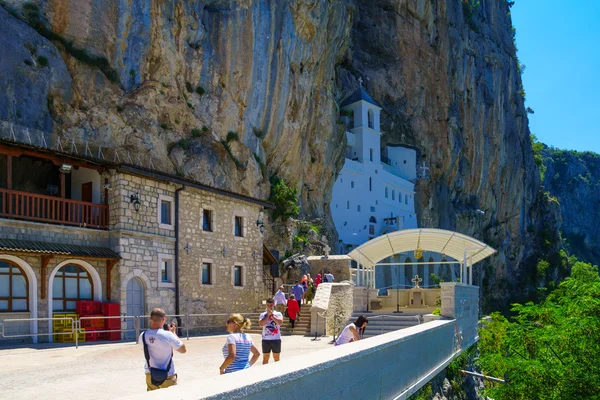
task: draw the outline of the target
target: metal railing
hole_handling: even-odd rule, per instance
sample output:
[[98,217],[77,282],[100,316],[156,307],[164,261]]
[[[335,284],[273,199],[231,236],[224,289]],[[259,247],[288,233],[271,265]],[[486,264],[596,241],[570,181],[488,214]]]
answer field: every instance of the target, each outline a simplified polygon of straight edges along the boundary
[[[69,337],[68,341],[62,343],[73,343],[77,349],[80,342],[86,341],[84,335],[99,334],[121,333],[119,338],[109,339],[111,341],[134,340],[126,334],[135,334],[135,342],[139,343],[140,334],[148,329],[149,314],[144,316],[83,316],[78,319],[70,317],[44,318],[18,318],[12,319],[8,318],[1,321],[0,326],[0,332],[3,339],[49,337]],[[216,314],[183,314],[166,316],[167,324],[175,320],[179,336],[189,340],[190,336],[212,333],[226,332],[226,321],[231,313],[220,313]],[[27,323],[29,329],[33,323],[39,327],[39,322],[47,322],[52,328],[52,332],[22,333],[11,333],[13,324],[22,324]],[[261,313],[251,312],[242,315],[251,319],[252,322],[258,324],[258,317]],[[101,324],[95,321],[102,320]]]

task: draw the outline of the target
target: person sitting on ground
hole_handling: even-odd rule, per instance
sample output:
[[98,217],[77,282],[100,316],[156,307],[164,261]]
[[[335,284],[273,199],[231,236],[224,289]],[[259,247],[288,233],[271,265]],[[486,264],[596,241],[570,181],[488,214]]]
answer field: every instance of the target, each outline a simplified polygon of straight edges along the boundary
[[360,332],[364,332],[365,327],[368,323],[368,319],[361,315],[357,319],[354,323],[351,323],[346,326],[340,334],[335,343],[335,347],[336,346],[360,340]]
[[[173,349],[182,354],[186,352],[186,347],[178,337],[176,333],[177,327],[174,322],[168,325],[165,323],[166,319],[166,314],[164,310],[160,308],[156,308],[151,311],[150,318],[150,328],[140,335],[140,339],[146,360],[145,370],[147,391],[155,390],[172,386],[177,384],[177,375],[175,371],[175,367],[172,361],[173,355]],[[158,377],[159,373],[162,377]]]
[[300,309],[296,300],[294,294],[291,294],[289,299],[288,302],[288,306],[287,311],[290,323],[292,328],[292,332],[294,332],[295,326],[295,322],[297,318],[300,311]]
[[[260,353],[254,344],[250,335],[243,332],[243,329],[249,329],[251,325],[250,319],[242,317],[240,314],[231,314],[226,324],[226,330],[230,333],[227,337],[226,342],[222,350],[225,359],[219,369],[221,374],[229,373],[248,368],[254,364],[258,360]],[[252,352],[252,357],[249,362],[249,353]]]

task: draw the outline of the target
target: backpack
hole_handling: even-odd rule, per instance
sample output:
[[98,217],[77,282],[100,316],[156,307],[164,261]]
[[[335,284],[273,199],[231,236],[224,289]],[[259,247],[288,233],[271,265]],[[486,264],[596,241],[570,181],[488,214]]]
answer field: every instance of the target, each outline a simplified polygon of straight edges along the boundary
[[328,283],[328,279],[326,275],[324,275],[322,280],[323,281],[321,282]]

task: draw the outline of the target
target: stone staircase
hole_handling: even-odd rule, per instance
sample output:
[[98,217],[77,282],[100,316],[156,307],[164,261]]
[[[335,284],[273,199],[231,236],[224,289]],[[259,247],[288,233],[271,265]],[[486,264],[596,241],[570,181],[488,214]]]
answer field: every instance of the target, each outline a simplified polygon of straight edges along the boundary
[[[300,319],[295,321],[295,328],[293,333],[289,322],[289,318],[284,316],[284,321],[281,327],[281,332],[282,336],[288,336],[292,335],[303,336],[311,336],[311,305],[303,304],[300,313]],[[246,333],[261,334],[263,329],[258,324],[258,320],[253,319],[251,329],[245,331]]]
[[[363,338],[367,338],[401,329],[403,329],[420,324],[419,316],[422,314],[416,313],[410,313],[406,312],[397,314],[388,314],[368,313],[354,312],[350,321],[348,322],[353,322],[361,315],[365,316],[369,321],[369,322],[365,330]],[[336,333],[338,334],[342,331],[341,331]]]

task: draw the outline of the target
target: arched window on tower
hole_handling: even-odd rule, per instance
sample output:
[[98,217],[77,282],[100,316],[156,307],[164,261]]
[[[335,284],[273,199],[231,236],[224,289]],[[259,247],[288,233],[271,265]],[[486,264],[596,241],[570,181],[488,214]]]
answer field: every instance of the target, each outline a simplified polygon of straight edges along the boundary
[[372,179],[373,178],[369,177],[369,191],[372,191]]
[[368,127],[372,129],[374,129],[374,113],[373,109],[369,109],[368,112]]

